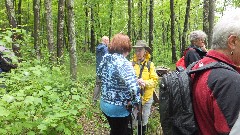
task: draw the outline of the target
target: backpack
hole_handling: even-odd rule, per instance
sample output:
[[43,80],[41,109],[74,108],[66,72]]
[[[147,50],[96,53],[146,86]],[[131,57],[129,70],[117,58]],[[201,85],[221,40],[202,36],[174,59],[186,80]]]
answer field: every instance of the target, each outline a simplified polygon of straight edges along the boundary
[[190,76],[190,75],[195,73],[196,74],[205,71],[209,69],[218,68],[225,68],[236,72],[233,68],[226,64],[222,62],[215,62],[202,66],[195,70],[191,70],[192,68],[198,61],[191,64],[184,70],[179,70],[173,71],[163,75],[163,76],[160,83],[159,90],[159,94],[160,120],[164,135],[194,135],[198,130],[198,126],[195,120],[194,114],[192,106],[192,98],[191,94],[192,86],[192,80]]
[[195,48],[188,48],[184,51],[184,55],[176,62],[176,67],[183,67],[181,68],[186,69],[185,60],[185,56],[188,50],[193,49]]

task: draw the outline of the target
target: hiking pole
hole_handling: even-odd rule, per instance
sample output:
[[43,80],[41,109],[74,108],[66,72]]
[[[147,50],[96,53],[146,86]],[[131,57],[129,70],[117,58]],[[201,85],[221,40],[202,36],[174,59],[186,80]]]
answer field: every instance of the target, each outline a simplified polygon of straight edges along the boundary
[[[141,94],[140,98],[140,102],[138,106],[138,112],[139,110],[138,115],[138,128],[137,129],[138,133],[136,134],[140,135],[142,135],[142,129],[143,125],[142,116],[142,100],[143,92],[144,88],[141,87],[140,94]],[[142,74],[146,61],[145,61],[142,66],[140,63],[140,67],[141,66],[139,75],[138,79],[142,78]],[[138,130],[139,127],[140,125],[140,134],[139,133],[139,128]]]

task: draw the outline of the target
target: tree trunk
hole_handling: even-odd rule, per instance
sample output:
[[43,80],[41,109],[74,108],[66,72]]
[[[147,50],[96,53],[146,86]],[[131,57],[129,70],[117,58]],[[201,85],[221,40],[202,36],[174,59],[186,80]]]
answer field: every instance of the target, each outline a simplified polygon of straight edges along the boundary
[[34,33],[33,31],[34,35],[34,47],[36,52],[36,56],[38,60],[39,59],[41,58],[40,43],[39,33],[40,29],[40,0],[33,0],[33,4],[34,18]]
[[74,16],[74,0],[67,0],[67,4],[68,16],[67,14],[68,19],[68,23],[67,23],[68,25],[69,37],[70,55],[70,69],[71,77],[73,80],[77,80],[77,61],[76,44],[75,33]]
[[171,36],[172,50],[172,62],[175,63],[177,61],[176,52],[175,36],[175,19],[174,4],[174,0],[170,0],[170,6],[171,16],[170,14],[171,18]]
[[65,16],[64,12],[65,8],[65,0],[59,0],[58,5],[58,16],[57,31],[57,53],[58,63],[62,65],[64,61],[63,62],[64,58],[63,60],[64,48],[64,20]]
[[[147,21],[149,20],[148,17],[148,6],[149,8],[148,4],[148,0],[146,0],[146,6],[145,11],[146,9],[146,13],[145,16],[146,14],[145,19],[145,24],[146,26],[149,22]],[[145,29],[144,35],[148,35],[148,31],[146,30]],[[148,41],[148,36],[145,36],[146,39],[144,40]]]
[[189,16],[190,12],[190,8],[191,0],[187,0],[186,13],[185,14],[184,27],[182,37],[181,53],[181,55],[182,57],[184,52],[186,45],[186,37],[188,29]]
[[13,4],[13,1],[11,0],[5,0],[5,5],[7,10],[7,14],[10,25],[12,28],[16,28],[17,26],[17,24],[15,16],[15,12]]
[[139,12],[138,16],[138,20],[139,24],[137,25],[139,25],[139,29],[137,39],[142,39],[142,17],[143,13],[142,8],[142,0],[139,0],[138,5],[138,14]]
[[89,24],[88,11],[89,6],[88,8],[88,2],[89,1],[85,0],[85,51],[89,49]]
[[132,31],[131,24],[132,20],[130,19],[132,19],[132,15],[131,4],[131,0],[128,0],[128,35],[131,40],[131,31],[132,33],[131,29]]
[[215,13],[214,15],[215,9],[215,0],[209,0],[209,17],[208,15],[209,26],[208,41],[208,46],[209,48],[212,44],[213,33],[214,19]]
[[52,12],[52,0],[45,0],[45,11],[46,9],[45,13],[47,30],[47,34],[48,48],[50,56],[50,62],[53,63],[54,61],[54,40],[53,27]]
[[111,0],[110,3],[110,9],[109,22],[109,38],[111,38],[112,34],[112,17],[114,5],[114,0]]
[[150,6],[149,10],[150,8],[149,13],[149,47],[152,48],[152,52],[153,50],[153,42],[152,44],[153,40],[153,12],[154,0],[150,0]]
[[91,7],[91,32],[90,30],[91,34],[91,45],[90,50],[93,54],[95,51],[95,29],[94,24],[95,26],[95,22],[94,13],[95,15],[94,10],[95,4],[92,4]]
[[21,17],[22,13],[21,10],[22,0],[19,0],[18,5],[18,26],[21,27]]
[[[213,8],[211,7],[209,7],[209,0],[204,0],[203,7],[203,30],[208,36],[209,34],[209,22],[208,18],[209,12],[209,8]],[[208,43],[206,47],[208,48]]]

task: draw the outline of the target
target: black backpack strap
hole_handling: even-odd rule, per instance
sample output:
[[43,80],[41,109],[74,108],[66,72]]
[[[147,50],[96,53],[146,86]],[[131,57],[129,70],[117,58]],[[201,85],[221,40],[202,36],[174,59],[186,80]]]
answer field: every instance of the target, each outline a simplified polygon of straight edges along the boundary
[[150,72],[150,69],[151,61],[148,61],[147,64],[148,72]]
[[187,71],[189,75],[195,73],[210,69],[217,68],[222,68],[230,70],[234,72],[237,72],[234,68],[227,64],[223,62],[213,62],[211,63],[198,68],[199,69],[191,70],[193,66],[197,64],[199,62],[195,62],[193,63],[192,64],[188,66]]
[[142,73],[146,62],[145,60],[142,66],[140,63],[140,71],[138,79],[139,77],[139,79],[142,78]]

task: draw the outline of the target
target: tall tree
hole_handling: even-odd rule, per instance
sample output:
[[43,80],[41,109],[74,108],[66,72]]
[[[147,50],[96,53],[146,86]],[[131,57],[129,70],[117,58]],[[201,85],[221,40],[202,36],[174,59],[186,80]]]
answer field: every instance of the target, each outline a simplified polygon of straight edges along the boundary
[[94,17],[95,13],[95,10],[94,12],[95,7],[95,3],[92,3],[91,6],[91,16],[90,14],[91,18],[91,31],[90,29],[91,37],[91,45],[90,43],[91,47],[90,45],[90,50],[93,54],[95,51],[95,17],[94,19],[95,15]]
[[150,0],[149,16],[149,47],[151,47],[153,51],[153,42],[152,44],[153,40],[153,11],[154,7],[153,9],[154,5],[154,1],[152,0]]
[[64,46],[64,25],[65,11],[64,13],[65,7],[65,0],[59,0],[58,5],[58,16],[57,31],[57,54],[58,62],[59,64],[63,64],[63,60]]
[[142,25],[142,21],[143,17],[142,19],[143,12],[142,7],[142,0],[139,0],[138,5],[138,20],[139,24],[138,22],[139,27],[137,39],[142,39],[142,28],[143,30]]
[[114,0],[111,0],[110,3],[110,8],[109,21],[109,38],[111,38],[112,34],[112,18],[114,17],[112,17],[114,5]]
[[77,78],[77,60],[76,45],[75,32],[74,15],[74,0],[67,0],[67,8],[68,12],[67,13],[68,21],[67,25],[68,24],[69,39],[70,53],[69,51],[70,55],[70,68],[71,78],[74,80],[78,79]]
[[208,21],[209,13],[209,8],[213,8],[211,7],[209,7],[209,0],[204,0],[203,3],[203,30],[208,36],[209,34],[209,19]]
[[190,12],[190,8],[191,0],[187,0],[186,13],[185,14],[184,27],[182,35],[182,39],[181,52],[181,56],[182,56],[186,46],[186,37],[188,29],[189,16]]
[[131,1],[133,0],[128,0],[128,35],[131,40],[132,27],[131,29],[132,21],[132,12],[131,8],[132,10],[131,5]]
[[16,28],[17,27],[17,23],[15,15],[14,7],[13,2],[12,0],[5,0],[5,5],[7,10],[7,14],[9,22],[12,28]]
[[85,50],[88,50],[89,46],[89,19],[88,10],[89,12],[88,2],[89,1],[85,0],[85,24],[84,31],[85,37],[84,35],[85,39],[84,37],[85,43]]
[[47,30],[47,34],[48,48],[50,56],[50,61],[53,62],[54,62],[54,40],[53,27],[52,12],[52,0],[45,0],[45,11],[46,9],[45,13]]
[[209,26],[208,41],[208,46],[211,46],[212,42],[213,34],[214,18],[215,14],[214,15],[215,9],[215,0],[209,0],[209,17],[208,15]]
[[34,33],[33,31],[34,35],[34,47],[36,52],[36,56],[38,60],[39,59],[41,58],[40,43],[39,33],[40,29],[40,0],[33,0],[33,4],[34,18]]
[[19,26],[23,23],[21,21],[22,11],[21,9],[22,5],[22,0],[19,0],[18,3],[18,24]]
[[170,6],[171,16],[170,14],[171,22],[171,36],[172,50],[172,62],[174,62],[174,64],[177,60],[176,54],[176,50],[175,35],[175,19],[174,4],[174,0],[170,0]]

